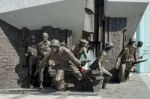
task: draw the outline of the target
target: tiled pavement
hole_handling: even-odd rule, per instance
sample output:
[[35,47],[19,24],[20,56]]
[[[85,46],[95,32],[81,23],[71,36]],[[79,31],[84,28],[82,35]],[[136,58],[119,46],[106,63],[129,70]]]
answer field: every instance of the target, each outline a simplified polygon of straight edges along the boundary
[[15,89],[7,90],[0,90],[0,99],[150,99],[150,74],[133,74],[130,79],[130,80],[124,83],[116,84],[109,84],[106,89],[99,90],[101,91],[97,93],[92,93],[84,92],[86,93],[80,92],[68,92],[70,91],[64,92],[55,92],[45,91],[41,92],[36,90],[23,90],[25,91]]
[[[126,82],[119,84],[109,84],[108,89],[104,90],[101,90],[100,93],[102,97],[106,97],[103,99],[107,98],[105,99],[150,99],[150,90],[145,83],[148,83],[149,81],[149,87],[150,85],[150,75],[144,74],[133,74],[130,78],[130,80]],[[144,82],[143,80],[144,78]]]

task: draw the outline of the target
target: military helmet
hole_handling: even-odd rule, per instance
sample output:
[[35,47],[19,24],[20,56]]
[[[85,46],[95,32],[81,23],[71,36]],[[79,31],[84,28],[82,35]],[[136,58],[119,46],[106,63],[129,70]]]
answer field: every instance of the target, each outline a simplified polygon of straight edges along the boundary
[[142,47],[143,46],[143,42],[142,41],[138,41],[137,46],[138,47]]
[[60,41],[56,39],[54,39],[51,41],[51,45],[49,46],[56,47],[60,47]]
[[43,32],[42,35],[43,37],[47,37],[48,39],[49,36],[47,32]]
[[107,48],[114,47],[114,44],[111,42],[107,42],[105,46]]
[[88,41],[84,39],[80,39],[79,42],[83,44],[87,44],[88,42]]
[[87,46],[88,42],[88,41],[84,39],[80,39],[79,42],[80,46],[85,47]]
[[132,38],[130,38],[129,41],[129,45],[133,45],[131,44],[136,43],[136,39]]

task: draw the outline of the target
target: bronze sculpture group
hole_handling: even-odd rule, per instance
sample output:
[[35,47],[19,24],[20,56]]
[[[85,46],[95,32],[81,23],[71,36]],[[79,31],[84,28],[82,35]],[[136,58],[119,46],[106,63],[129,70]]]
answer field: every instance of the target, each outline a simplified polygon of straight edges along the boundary
[[[35,77],[33,76],[38,76],[37,79],[40,88],[43,89],[44,74],[44,70],[47,70],[48,74],[51,78],[51,81],[50,86],[60,91],[68,90],[68,89],[80,91],[93,91],[98,90],[101,88],[105,88],[112,75],[110,72],[105,69],[105,65],[107,62],[107,53],[114,47],[113,43],[109,42],[105,44],[105,49],[99,52],[98,56],[91,59],[89,56],[90,50],[91,52],[90,47],[88,41],[84,39],[80,40],[78,45],[74,46],[76,47],[72,49],[70,49],[60,43],[60,41],[56,39],[54,39],[50,41],[48,39],[48,32],[47,34],[46,32],[42,34],[42,42],[35,44],[35,36],[31,36],[31,44],[28,46],[26,55],[27,57],[28,72],[29,76],[30,83],[31,87],[33,85],[33,81],[31,80]],[[115,67],[119,70],[118,77],[120,81],[126,81],[129,77],[130,70],[134,67],[132,63],[136,61],[136,50],[140,47],[142,47],[142,42],[138,42],[138,45],[137,43],[133,41],[129,41],[128,45],[124,47],[122,51],[118,57],[117,66]]]

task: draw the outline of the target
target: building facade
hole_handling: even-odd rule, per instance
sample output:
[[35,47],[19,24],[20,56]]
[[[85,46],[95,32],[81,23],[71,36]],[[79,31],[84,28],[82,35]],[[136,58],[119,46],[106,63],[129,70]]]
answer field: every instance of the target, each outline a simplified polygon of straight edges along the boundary
[[[149,44],[150,40],[149,38],[150,36],[150,27],[149,29],[150,21],[150,4],[149,4],[141,20],[136,32],[137,40],[143,41],[143,43],[144,43],[142,48],[141,49],[140,48],[138,52],[139,56],[143,56],[144,59],[150,59],[150,42]],[[150,60],[149,60],[145,62],[140,64],[137,66],[138,70],[138,72],[145,73],[149,73],[150,71],[150,65],[149,67],[150,63]]]

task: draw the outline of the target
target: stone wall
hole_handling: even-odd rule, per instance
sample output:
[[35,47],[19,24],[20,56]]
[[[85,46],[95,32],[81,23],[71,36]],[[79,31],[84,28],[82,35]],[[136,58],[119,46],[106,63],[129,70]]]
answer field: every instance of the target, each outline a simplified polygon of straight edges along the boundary
[[18,46],[18,36],[19,30],[16,28],[12,26],[1,20],[0,21],[0,88],[11,88],[18,87],[18,83],[17,82],[18,76],[15,71],[16,67],[17,66],[19,62],[18,49],[19,49]]

